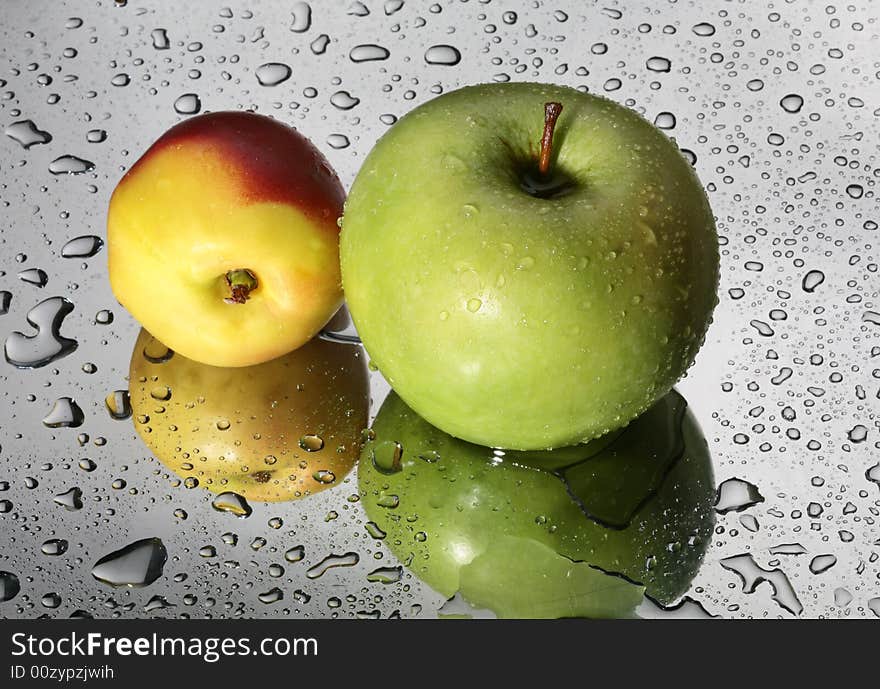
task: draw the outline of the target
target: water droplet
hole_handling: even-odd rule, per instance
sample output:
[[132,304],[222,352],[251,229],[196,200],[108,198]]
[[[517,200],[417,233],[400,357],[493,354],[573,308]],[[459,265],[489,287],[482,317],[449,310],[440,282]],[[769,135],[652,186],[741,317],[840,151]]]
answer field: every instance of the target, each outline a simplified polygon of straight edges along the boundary
[[466,307],[469,312],[474,313],[478,312],[482,306],[482,301],[477,298],[472,298],[467,301]]
[[290,30],[297,33],[304,33],[310,29],[312,21],[312,11],[310,5],[306,2],[295,2],[291,8],[292,20]]
[[336,476],[330,470],[321,469],[313,473],[312,478],[319,483],[326,485],[333,484],[336,480]]
[[311,50],[314,54],[319,55],[324,54],[330,42],[330,37],[326,34],[321,34],[311,42],[310,47]]
[[768,552],[772,555],[777,555],[796,556],[804,554],[808,552],[806,548],[801,543],[784,543],[771,547]]
[[166,50],[170,48],[170,42],[165,29],[157,28],[150,32],[154,49],[159,50]]
[[73,427],[77,427],[81,426],[84,420],[84,414],[82,410],[71,397],[61,397],[56,400],[52,409],[48,415],[42,419],[42,423],[49,428]]
[[265,604],[271,604],[282,600],[284,597],[283,591],[277,587],[273,587],[271,590],[258,594],[258,599]]
[[5,291],[0,291],[0,315],[4,315],[8,313],[11,302],[12,296],[11,292],[3,290]]
[[867,470],[865,474],[866,478],[870,481],[880,485],[880,462]]
[[384,441],[372,445],[370,451],[372,463],[376,470],[383,474],[390,475],[401,471],[402,467],[403,447],[399,442],[393,441]]
[[802,289],[806,292],[810,293],[815,291],[816,288],[824,282],[825,276],[823,272],[818,270],[810,270],[804,277],[802,281]]
[[97,254],[103,246],[103,240],[99,237],[92,235],[83,235],[70,240],[61,248],[61,256],[65,258],[89,258]]
[[872,324],[880,326],[880,312],[871,311],[867,311],[863,313],[861,320]]
[[198,95],[194,93],[187,93],[180,96],[174,101],[173,108],[178,114],[185,115],[190,115],[197,114],[201,109],[201,101]]
[[459,50],[453,46],[449,45],[435,45],[428,48],[424,56],[425,61],[429,64],[436,65],[453,66],[457,64],[461,61],[461,54]]
[[739,512],[764,501],[756,486],[739,478],[732,478],[724,481],[719,485],[716,495],[715,510],[719,513],[724,514],[732,511]]
[[291,563],[297,562],[302,560],[305,556],[305,550],[304,546],[300,545],[289,549],[284,554],[285,560]]
[[754,560],[752,554],[745,553],[720,559],[721,566],[736,573],[740,577],[743,587],[743,592],[749,594],[754,592],[759,584],[765,581],[769,583],[773,591],[772,596],[773,600],[786,610],[796,615],[800,615],[803,609],[790,582],[785,574],[779,569],[766,569],[759,566]]
[[329,570],[336,567],[348,567],[356,565],[359,561],[359,554],[352,552],[348,552],[342,555],[330,554],[318,563],[307,570],[306,575],[309,579],[315,579],[320,577]]
[[217,511],[230,513],[240,518],[248,518],[252,513],[252,508],[244,497],[234,492],[223,492],[215,497],[211,503],[213,508]]
[[675,128],[677,122],[674,114],[669,112],[660,112],[655,118],[654,125],[661,129],[671,129]]
[[62,604],[62,599],[60,595],[54,592],[43,595],[41,599],[41,605],[47,608],[52,609],[58,608]]
[[5,129],[5,134],[20,144],[23,148],[27,149],[35,145],[46,144],[53,140],[50,133],[39,129],[33,121],[29,120],[22,120],[11,124]]
[[128,85],[131,80],[129,75],[124,73],[120,73],[115,75],[111,79],[111,85],[118,87],[124,87]]
[[404,4],[404,0],[386,0],[383,6],[386,16],[391,16],[402,8]]
[[797,113],[802,109],[804,102],[802,97],[797,94],[788,94],[781,99],[780,106],[787,112],[792,114]]
[[765,322],[756,319],[750,320],[750,325],[755,328],[760,335],[765,337],[769,337],[774,335],[774,330]]
[[74,487],[65,492],[60,493],[55,496],[53,500],[54,503],[64,507],[67,511],[77,511],[83,507],[82,496],[82,492],[80,488]]
[[159,385],[150,389],[150,397],[157,401],[166,401],[170,400],[172,396],[172,392],[170,387],[163,385]]
[[862,443],[867,439],[868,429],[864,425],[858,424],[849,431],[847,433],[847,439],[854,443]]
[[390,56],[390,52],[385,48],[381,46],[373,44],[362,44],[354,47],[350,52],[349,57],[353,62],[358,63],[371,61],[386,60]]
[[42,269],[36,268],[35,268],[22,271],[17,274],[17,277],[24,282],[41,288],[45,287],[48,282],[48,275]]
[[622,84],[621,80],[617,78],[610,78],[603,83],[603,89],[608,92],[616,91],[621,88]]
[[322,450],[324,446],[324,441],[322,437],[314,434],[306,434],[301,437],[299,441],[299,446],[308,452],[316,452]]
[[399,582],[402,576],[403,571],[402,567],[399,566],[395,567],[381,567],[374,570],[367,575],[367,581],[374,583],[379,583],[387,585]]
[[380,528],[376,523],[372,521],[368,521],[365,525],[365,529],[370,536],[375,539],[379,540],[384,539],[388,534]]
[[359,99],[353,96],[347,91],[342,90],[331,94],[330,101],[333,106],[341,110],[349,110],[355,107],[360,101]]
[[145,359],[152,363],[158,364],[165,363],[173,357],[174,352],[158,340],[154,338],[147,342],[142,353]]
[[42,302],[28,312],[26,316],[26,321],[38,331],[31,337],[17,331],[10,334],[5,343],[5,357],[8,363],[18,368],[36,368],[44,366],[74,351],[78,345],[76,341],[59,335],[63,320],[74,308],[72,303],[62,297],[52,297]]
[[714,35],[716,28],[711,24],[706,22],[702,22],[695,25],[692,29],[694,34],[704,37]]
[[846,193],[850,198],[857,199],[861,198],[865,192],[861,184],[850,184],[845,188]]
[[255,74],[260,85],[264,86],[273,87],[282,83],[291,77],[292,71],[288,65],[281,63],[265,63],[256,69]]
[[64,554],[68,550],[69,544],[65,539],[49,539],[42,544],[41,551],[44,555],[53,556],[59,556]]
[[665,73],[670,72],[671,68],[671,61],[664,57],[653,56],[646,61],[646,67],[651,71]]
[[383,492],[376,500],[376,505],[388,509],[395,509],[399,506],[400,500],[398,495],[386,493]]
[[147,612],[174,607],[174,605],[167,601],[165,597],[158,595],[153,595],[144,606],[143,610]]
[[95,317],[95,321],[96,323],[105,325],[113,322],[113,313],[110,311],[105,309],[98,312]]
[[342,149],[346,148],[351,144],[347,136],[339,133],[332,133],[327,138],[327,143],[331,148],[338,149]]
[[108,394],[105,398],[105,407],[113,420],[121,420],[128,419],[132,413],[129,390],[117,390]]
[[63,155],[53,160],[49,165],[49,171],[53,174],[58,175],[65,174],[72,175],[81,174],[92,170],[96,167],[93,162],[71,155]]
[[850,592],[843,588],[836,588],[833,594],[835,606],[843,608],[848,606],[853,601],[853,596]]
[[0,602],[4,602],[12,599],[20,592],[20,583],[18,577],[13,573],[6,571],[0,571]]
[[831,554],[822,554],[814,557],[811,561],[809,567],[810,571],[814,574],[820,574],[826,571],[832,567],[837,563],[837,558]]
[[87,132],[86,138],[89,143],[101,143],[107,139],[107,134],[106,130],[100,129],[92,129]]
[[99,559],[92,568],[92,576],[99,581],[114,587],[144,587],[150,585],[162,575],[167,556],[167,552],[161,540],[157,538],[147,538],[132,543]]

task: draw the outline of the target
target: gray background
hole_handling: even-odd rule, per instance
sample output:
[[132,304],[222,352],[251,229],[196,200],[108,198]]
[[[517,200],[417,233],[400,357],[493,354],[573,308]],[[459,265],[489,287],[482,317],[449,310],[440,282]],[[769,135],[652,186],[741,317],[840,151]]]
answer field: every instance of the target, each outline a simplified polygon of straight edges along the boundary
[[[321,147],[347,187],[373,143],[392,121],[426,99],[465,84],[505,79],[552,81],[603,93],[654,120],[661,112],[675,115],[670,135],[692,153],[718,220],[722,249],[720,303],[705,346],[680,388],[710,442],[717,482],[736,476],[757,486],[765,501],[741,513],[720,514],[709,552],[689,595],[712,614],[733,617],[792,617],[773,598],[767,582],[746,594],[738,576],[719,565],[722,558],[749,552],[760,567],[783,572],[804,608],[801,617],[880,615],[878,487],[865,473],[880,460],[880,349],[877,208],[880,71],[877,5],[860,2],[518,2],[491,0],[312,2],[310,25],[303,21],[304,2],[33,2],[6,0],[0,20],[0,128],[29,118],[53,140],[26,150],[9,135],[0,139],[0,289],[11,292],[10,310],[0,317],[0,341],[27,327],[27,312],[47,297],[64,296],[75,305],[61,331],[78,342],[77,350],[43,368],[21,371],[0,360],[0,501],[0,569],[17,574],[22,591],[0,607],[2,617],[67,616],[81,609],[98,616],[274,616],[435,615],[444,601],[407,573],[397,584],[367,583],[366,574],[395,558],[365,531],[353,473],[337,488],[301,502],[260,506],[244,521],[211,510],[209,492],[172,486],[173,476],[150,455],[128,421],[112,421],[103,404],[107,393],[123,388],[138,327],[109,292],[104,250],[91,259],[61,258],[61,247],[76,235],[103,235],[107,201],[122,172],[169,126],[184,117],[174,110],[180,96],[196,93],[202,110],[255,109],[295,125]],[[112,590],[88,574],[97,557],[147,535],[161,537],[170,553],[163,577],[146,589]],[[73,396],[86,415],[82,427],[50,429],[41,422],[61,396]],[[305,570],[328,554],[359,552],[359,564],[307,580]],[[49,163],[67,154],[93,161],[95,170],[76,175],[52,175]],[[293,76],[277,86],[261,86],[256,71],[270,61],[289,65]],[[454,45],[462,57],[456,65],[428,64],[426,50],[437,44]],[[388,60],[356,63],[349,54],[359,44],[379,44],[391,52]],[[52,498],[75,485],[83,490],[84,509],[67,513]],[[70,548],[61,556],[44,555],[40,546],[50,538],[65,538]],[[49,281],[41,288],[18,279],[20,270],[43,269]],[[811,293],[801,287],[810,270],[823,271],[826,280]],[[810,571],[813,557],[831,554],[837,562],[821,574]],[[305,561],[285,564],[283,551],[304,544]],[[348,111],[331,102],[340,90],[360,100]],[[267,606],[256,597],[277,585],[284,599]],[[800,543],[801,555],[773,554],[775,545]],[[163,596],[173,607],[144,611],[152,596]],[[388,387],[374,374],[374,410]],[[790,93],[803,98],[799,112],[780,103]],[[168,49],[155,48],[154,30],[166,29]],[[95,322],[103,308],[115,315],[111,325]],[[669,72],[653,70],[656,56],[669,60]],[[106,141],[89,142],[88,131],[106,130]],[[77,467],[86,456],[98,465],[90,474]],[[287,567],[280,579],[268,575],[273,562]],[[207,544],[218,549],[214,559],[198,555]],[[238,534],[237,546],[222,542],[226,531]],[[268,541],[259,551],[249,546],[257,536]],[[180,507],[190,515],[184,523],[172,515]]]

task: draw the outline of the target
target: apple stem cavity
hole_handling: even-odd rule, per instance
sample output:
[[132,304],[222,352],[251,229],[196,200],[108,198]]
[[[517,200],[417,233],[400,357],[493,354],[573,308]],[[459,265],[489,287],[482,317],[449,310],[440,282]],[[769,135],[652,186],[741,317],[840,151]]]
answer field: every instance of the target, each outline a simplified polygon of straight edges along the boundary
[[258,282],[254,274],[250,271],[246,269],[229,270],[225,275],[225,280],[230,292],[230,296],[224,299],[225,303],[236,304],[242,304],[246,303],[251,292],[258,287]]
[[553,135],[558,118],[562,111],[563,107],[561,103],[557,102],[546,102],[544,106],[545,119],[544,120],[544,127],[540,143],[540,152],[538,164],[538,168],[541,175],[547,175],[550,169]]

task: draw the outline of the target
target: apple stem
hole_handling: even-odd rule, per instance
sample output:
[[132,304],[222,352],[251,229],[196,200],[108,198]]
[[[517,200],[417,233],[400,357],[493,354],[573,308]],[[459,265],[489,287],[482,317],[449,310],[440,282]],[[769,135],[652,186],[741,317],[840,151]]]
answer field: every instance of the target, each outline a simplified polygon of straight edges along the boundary
[[236,304],[244,304],[248,299],[250,294],[258,285],[257,280],[253,273],[246,269],[229,270],[225,275],[226,283],[230,290],[231,296],[224,299],[225,303]]
[[551,159],[553,134],[559,116],[563,108],[562,104],[558,102],[548,102],[544,104],[545,114],[544,128],[540,143],[540,153],[538,165],[539,171],[541,175],[546,175],[549,171]]

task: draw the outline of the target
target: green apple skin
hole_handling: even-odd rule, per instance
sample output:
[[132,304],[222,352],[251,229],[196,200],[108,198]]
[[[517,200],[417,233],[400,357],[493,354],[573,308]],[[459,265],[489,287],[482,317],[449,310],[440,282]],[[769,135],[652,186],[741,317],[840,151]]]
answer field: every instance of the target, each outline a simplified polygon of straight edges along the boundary
[[[546,554],[558,553],[557,561],[584,563],[643,585],[647,594],[662,604],[671,604],[686,592],[702,561],[714,527],[714,480],[708,444],[682,397],[674,389],[607,443],[604,438],[582,447],[562,448],[545,453],[492,450],[454,438],[425,422],[393,392],[386,399],[372,427],[374,438],[365,445],[358,466],[359,493],[368,518],[386,533],[384,543],[416,576],[447,598],[458,592],[476,607],[488,607],[500,615],[522,616],[523,598],[532,598],[542,617],[580,616],[584,610],[599,610],[602,616],[629,616],[631,606],[602,611],[603,592],[585,598],[571,593],[571,580]],[[402,448],[397,472],[387,458],[395,442]],[[480,577],[467,576],[474,562],[479,563]],[[496,545],[506,542],[511,553]]]
[[[469,86],[428,101],[403,117],[374,145],[353,184],[343,216],[340,253],[344,291],[355,325],[372,360],[403,399],[432,424],[457,437],[487,446],[521,449],[544,449],[581,443],[625,425],[670,390],[689,367],[703,341],[717,299],[718,243],[712,212],[698,178],[673,141],[634,112],[609,100],[565,87],[530,82]],[[525,171],[533,170],[543,125],[544,102],[563,104],[554,137],[551,176],[568,184],[553,198],[538,198],[520,188]]]

